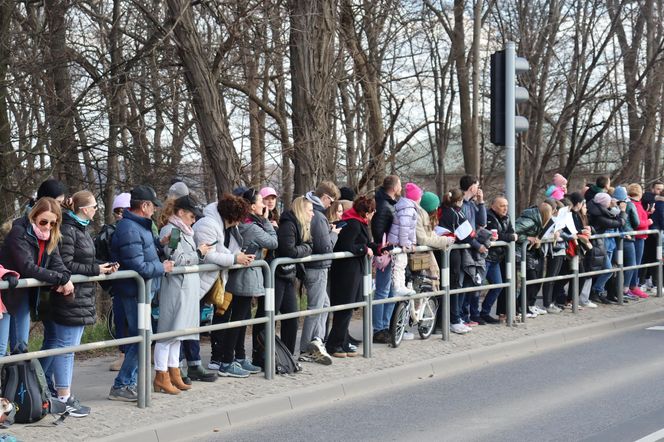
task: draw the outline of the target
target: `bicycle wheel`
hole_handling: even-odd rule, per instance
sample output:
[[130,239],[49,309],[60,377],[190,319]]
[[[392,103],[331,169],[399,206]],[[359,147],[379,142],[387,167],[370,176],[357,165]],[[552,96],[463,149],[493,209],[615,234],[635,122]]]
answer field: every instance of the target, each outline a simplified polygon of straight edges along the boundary
[[106,326],[109,333],[112,339],[116,339],[115,329],[114,324],[114,319],[113,306],[112,301],[111,303],[106,314]]
[[432,298],[427,299],[425,304],[422,310],[422,317],[418,324],[418,332],[422,340],[423,339],[428,339],[431,335],[434,329],[437,311],[438,307],[438,303],[437,299],[432,297]]
[[405,329],[408,324],[409,316],[407,305],[405,302],[399,302],[395,308],[390,323],[390,344],[395,348],[399,346],[402,340]]

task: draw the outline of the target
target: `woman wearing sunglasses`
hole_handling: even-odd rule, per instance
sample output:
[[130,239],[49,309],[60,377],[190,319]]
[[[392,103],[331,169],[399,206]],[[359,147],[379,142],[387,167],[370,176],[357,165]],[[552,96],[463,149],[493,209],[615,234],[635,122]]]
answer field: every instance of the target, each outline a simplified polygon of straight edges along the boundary
[[51,284],[52,288],[47,287],[16,289],[12,292],[3,290],[2,298],[8,312],[0,321],[0,355],[6,355],[8,337],[10,341],[10,348],[13,353],[27,351],[27,347],[30,327],[30,316],[31,310],[37,317],[42,315],[40,300],[42,292],[45,296],[52,290],[63,296],[72,296],[74,287],[70,280],[71,271],[64,265],[58,251],[58,246],[61,236],[60,230],[62,218],[60,204],[51,197],[43,197],[36,202],[29,214],[15,221],[0,251],[0,262],[4,267],[19,272],[22,278],[34,278]]
[[[93,240],[87,229],[97,211],[97,205],[94,195],[88,191],[78,191],[63,206],[63,220],[60,228],[62,237],[58,249],[62,261],[72,274],[78,274],[88,276],[96,276],[115,272],[119,266],[109,263],[99,264],[95,262],[95,248]],[[94,324],[96,320],[96,282],[76,284],[73,294],[66,296],[55,295],[51,296],[48,316],[43,317],[44,331],[44,339],[42,350],[79,345],[85,326]],[[66,405],[67,410],[72,417],[84,417],[89,414],[90,408],[82,405],[71,394],[71,387],[74,364],[74,353],[69,353],[40,359],[49,385],[57,392],[57,398]]]

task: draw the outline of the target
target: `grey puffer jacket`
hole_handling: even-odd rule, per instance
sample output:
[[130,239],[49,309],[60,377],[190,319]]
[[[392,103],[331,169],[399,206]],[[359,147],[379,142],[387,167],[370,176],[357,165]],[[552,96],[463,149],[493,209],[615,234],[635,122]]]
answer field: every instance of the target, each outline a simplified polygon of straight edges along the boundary
[[[243,247],[249,247],[251,244],[260,248],[255,257],[256,260],[265,259],[266,251],[271,250],[275,250],[278,246],[277,234],[270,222],[264,218],[260,218],[256,216],[251,216],[247,221],[238,227],[243,240]],[[236,296],[262,296],[265,294],[263,273],[261,267],[250,267],[245,269],[230,270],[226,286],[226,290]]]

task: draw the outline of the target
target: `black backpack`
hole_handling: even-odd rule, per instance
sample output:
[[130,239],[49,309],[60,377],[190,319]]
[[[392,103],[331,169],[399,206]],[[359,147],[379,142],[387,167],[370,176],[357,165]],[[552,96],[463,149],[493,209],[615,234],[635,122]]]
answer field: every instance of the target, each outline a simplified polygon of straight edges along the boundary
[[[302,370],[301,365],[296,360],[289,350],[279,337],[275,335],[275,368],[277,374],[292,374]],[[259,366],[264,367],[263,355],[265,354],[265,340],[264,331],[262,331],[258,334],[257,341],[257,348],[254,349],[254,354],[259,357],[254,357],[253,362]]]
[[32,360],[15,362],[3,365],[1,369],[2,391],[4,397],[15,404],[16,409],[15,422],[20,423],[32,423],[40,420],[51,411],[51,396],[47,386],[45,375],[38,359],[32,359]]

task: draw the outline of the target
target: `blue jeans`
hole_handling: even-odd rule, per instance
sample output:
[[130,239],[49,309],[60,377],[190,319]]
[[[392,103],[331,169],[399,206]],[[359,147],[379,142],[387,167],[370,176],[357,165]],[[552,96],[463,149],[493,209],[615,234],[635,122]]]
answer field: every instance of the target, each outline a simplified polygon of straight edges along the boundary
[[[137,384],[138,361],[138,343],[126,345],[125,350],[125,356],[124,361],[120,370],[114,381],[114,387],[119,388],[123,386],[133,386]],[[138,336],[138,325],[137,302],[137,298],[129,296],[119,296],[123,306],[127,323],[127,337]]]
[[[635,265],[640,265],[642,262],[644,247],[645,239],[641,239],[637,238],[634,242],[635,254]],[[629,287],[639,287],[639,270],[635,270],[629,282]]]
[[7,349],[8,345],[10,324],[11,320],[9,314],[4,313],[2,319],[0,319],[0,359],[7,354]]
[[[593,291],[600,293],[604,291],[606,282],[612,277],[613,273],[606,273],[598,276],[597,277],[592,287]],[[612,269],[612,261],[613,251],[607,253],[606,257],[605,255],[605,260],[603,269]]]
[[180,359],[183,359],[182,355],[187,361],[189,366],[201,365],[200,346],[199,340],[183,340],[181,343],[181,355]]
[[[636,264],[635,247],[634,241],[623,240],[623,261],[625,267],[629,266],[633,266]],[[624,288],[630,287],[630,283],[635,273],[639,273],[635,270],[625,270],[624,273]]]
[[19,303],[13,315],[6,315],[10,317],[9,335],[10,351],[13,353],[27,352],[30,327],[30,314],[29,299],[27,295],[22,295]]
[[[486,279],[491,284],[502,284],[503,282],[502,278],[501,265],[500,263],[486,260]],[[504,288],[496,288],[489,290],[482,304],[481,314],[482,316],[490,314],[494,304],[503,289]]]
[[[392,276],[392,262],[385,269],[381,270],[376,269],[375,286],[374,299],[377,300],[393,297],[391,288]],[[389,303],[389,304],[372,305],[373,331],[376,332],[389,329],[392,313],[394,309],[394,303]]]
[[[480,314],[480,305],[479,307],[480,296],[479,292],[470,292],[465,294],[462,305],[462,318],[464,322],[470,322],[470,321],[478,318]],[[464,285],[464,287],[472,287],[472,283],[468,283],[468,285]]]
[[[71,386],[74,364],[74,353],[68,353],[39,359],[43,369],[48,383],[58,389],[69,389]],[[44,338],[42,350],[68,347],[80,344],[81,339],[84,329],[84,325],[71,326],[59,324],[50,320],[43,321],[44,329]]]

